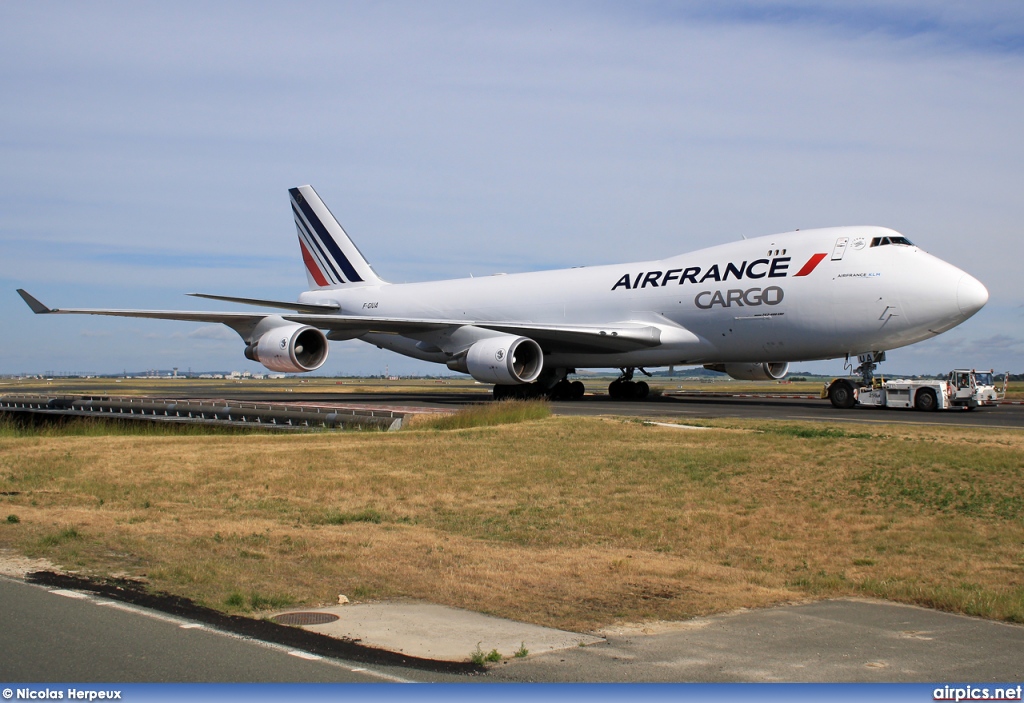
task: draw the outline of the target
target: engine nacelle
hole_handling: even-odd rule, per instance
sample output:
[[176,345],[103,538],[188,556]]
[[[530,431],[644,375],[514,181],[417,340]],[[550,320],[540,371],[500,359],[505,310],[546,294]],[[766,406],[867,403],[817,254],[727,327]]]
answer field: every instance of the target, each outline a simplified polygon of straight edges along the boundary
[[734,379],[741,380],[780,380],[789,372],[789,362],[769,362],[767,363],[730,363],[708,364],[704,365],[705,369],[725,373]]
[[309,372],[317,369],[324,364],[328,356],[329,344],[324,334],[319,329],[309,326],[293,324],[274,327],[262,334],[257,341],[248,345],[245,350],[246,358],[257,361],[271,370],[281,372]]
[[449,368],[469,374],[476,380],[480,382],[506,385],[531,383],[538,378],[543,368],[543,352],[539,345],[532,339],[510,335],[502,335],[476,341],[468,350],[465,355],[448,363]]

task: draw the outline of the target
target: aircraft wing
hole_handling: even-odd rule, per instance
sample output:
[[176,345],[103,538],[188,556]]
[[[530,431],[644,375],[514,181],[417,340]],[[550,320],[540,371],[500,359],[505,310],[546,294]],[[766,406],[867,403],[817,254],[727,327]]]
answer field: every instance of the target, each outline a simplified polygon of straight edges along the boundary
[[189,296],[215,300],[267,307],[310,313],[329,313],[340,309],[339,304],[312,304],[293,302],[217,295],[197,293],[188,293]]
[[659,346],[662,342],[662,330],[658,327],[644,323],[621,322],[605,326],[567,326],[551,325],[523,322],[482,322],[473,323],[477,326],[501,332],[528,337],[539,343],[544,350],[571,353],[603,353],[622,352]]
[[[260,313],[163,310],[50,308],[22,289],[17,289],[19,294],[36,314],[79,314],[217,323],[226,324],[246,340],[255,327],[267,317],[274,315],[284,320],[332,331],[357,331],[363,334],[373,332],[405,335],[470,325],[505,333],[529,337],[539,343],[545,351],[570,352],[614,353],[658,346],[666,341],[664,327],[640,322],[618,322],[606,325],[555,325],[523,321],[461,320],[379,317],[300,312],[292,313]],[[677,343],[681,336],[697,338],[682,328],[673,328],[669,333]],[[303,308],[324,308],[328,306],[278,303],[269,300],[279,307]],[[256,300],[216,297],[239,302]]]

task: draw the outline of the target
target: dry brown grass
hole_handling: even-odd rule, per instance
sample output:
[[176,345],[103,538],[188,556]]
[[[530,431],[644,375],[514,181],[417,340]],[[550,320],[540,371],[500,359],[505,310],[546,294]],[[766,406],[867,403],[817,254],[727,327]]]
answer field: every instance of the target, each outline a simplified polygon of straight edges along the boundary
[[[417,598],[553,626],[586,629],[618,621],[673,619],[826,595],[874,595],[990,617],[1024,621],[1024,436],[1014,431],[888,426],[856,431],[823,425],[717,421],[718,427],[749,430],[686,431],[622,420],[555,417],[521,424],[463,430],[301,435],[20,437],[0,438],[0,490],[8,493],[0,503],[0,545],[80,571],[144,576],[156,588],[229,609],[253,603],[332,603],[340,592],[354,599]],[[10,513],[21,522],[1,522]]]

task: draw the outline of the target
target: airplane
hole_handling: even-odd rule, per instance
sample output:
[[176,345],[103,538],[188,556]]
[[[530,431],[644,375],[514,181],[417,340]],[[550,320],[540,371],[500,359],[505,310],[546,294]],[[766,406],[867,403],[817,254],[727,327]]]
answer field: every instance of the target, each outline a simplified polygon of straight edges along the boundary
[[84,314],[222,323],[241,335],[245,357],[278,372],[311,372],[326,363],[330,340],[356,339],[420,360],[442,364],[492,386],[494,399],[543,396],[574,400],[583,396],[583,383],[568,379],[579,368],[619,368],[620,376],[609,385],[609,394],[616,399],[644,399],[650,387],[633,375],[653,367],[699,365],[745,380],[782,379],[793,362],[856,356],[861,363],[857,370],[867,379],[888,350],[927,340],[964,322],[988,302],[988,289],[974,277],[919,248],[895,230],[874,226],[847,226],[797,231],[736,241],[658,260],[394,285],[379,277],[312,187],[308,185],[288,190],[309,287],[295,302],[195,293],[191,296],[268,308],[276,312],[205,312],[201,311],[49,308],[21,288],[17,291],[36,314]]

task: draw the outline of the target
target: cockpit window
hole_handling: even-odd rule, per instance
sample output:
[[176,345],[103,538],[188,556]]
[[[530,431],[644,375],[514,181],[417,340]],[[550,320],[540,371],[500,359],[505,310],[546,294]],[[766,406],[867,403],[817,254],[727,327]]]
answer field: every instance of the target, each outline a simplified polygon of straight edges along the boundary
[[894,236],[892,237],[879,237],[873,238],[870,244],[870,247],[882,246],[891,244],[909,246],[913,246],[912,242],[904,236]]

